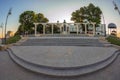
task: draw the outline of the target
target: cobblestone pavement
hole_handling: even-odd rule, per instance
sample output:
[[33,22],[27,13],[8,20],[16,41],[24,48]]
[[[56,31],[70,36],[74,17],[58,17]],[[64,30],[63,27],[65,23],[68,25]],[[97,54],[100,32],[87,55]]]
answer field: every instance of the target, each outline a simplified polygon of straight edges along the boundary
[[0,54],[0,80],[120,80],[120,56],[118,56],[118,57],[112,64],[105,68],[96,72],[85,75],[74,77],[69,78],[65,77],[67,78],[63,77],[55,77],[47,76],[40,74],[29,71],[21,67],[12,61],[11,59],[6,51],[1,51]]
[[13,46],[11,47],[13,54],[14,54],[24,60],[27,61],[40,65],[55,67],[59,68],[64,67],[75,67],[89,65],[97,63],[105,60],[106,59],[107,59],[114,54],[114,53],[117,49],[111,47],[105,48],[107,47],[82,47],[76,46],[78,47],[72,46]]

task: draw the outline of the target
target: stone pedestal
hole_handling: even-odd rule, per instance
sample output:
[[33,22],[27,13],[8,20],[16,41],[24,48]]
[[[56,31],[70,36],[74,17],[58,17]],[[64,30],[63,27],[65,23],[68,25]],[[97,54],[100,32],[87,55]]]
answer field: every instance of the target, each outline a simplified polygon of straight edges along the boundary
[[63,31],[62,34],[66,34],[64,35],[68,34],[67,31]]

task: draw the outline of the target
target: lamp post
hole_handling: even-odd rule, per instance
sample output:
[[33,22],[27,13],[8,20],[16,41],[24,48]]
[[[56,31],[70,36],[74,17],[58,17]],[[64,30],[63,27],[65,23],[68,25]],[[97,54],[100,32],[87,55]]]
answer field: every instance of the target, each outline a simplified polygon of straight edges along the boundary
[[119,10],[117,5],[113,0],[114,8],[114,9],[118,11],[118,12],[120,16],[120,10]]
[[[104,32],[105,30],[104,36],[106,36],[106,27],[105,20],[103,12],[102,11],[103,22],[104,28]],[[109,32],[108,31],[108,33],[109,33]]]
[[2,28],[2,35],[1,40],[2,38],[2,44],[3,42],[3,22],[0,27]]
[[11,10],[13,9],[10,8],[7,15],[5,25],[5,30],[4,35],[5,33],[4,37],[5,35],[4,42],[6,45],[6,30],[7,24],[8,16],[11,15]]

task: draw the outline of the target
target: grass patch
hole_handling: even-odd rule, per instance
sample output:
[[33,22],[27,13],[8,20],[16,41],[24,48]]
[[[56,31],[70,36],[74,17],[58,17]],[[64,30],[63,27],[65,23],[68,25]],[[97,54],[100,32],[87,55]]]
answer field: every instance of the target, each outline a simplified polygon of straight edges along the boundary
[[110,36],[106,38],[108,41],[109,42],[112,44],[119,45],[120,47],[120,38],[119,38],[115,36]]
[[15,36],[8,38],[6,42],[8,44],[15,43],[21,39],[20,35],[15,35]]

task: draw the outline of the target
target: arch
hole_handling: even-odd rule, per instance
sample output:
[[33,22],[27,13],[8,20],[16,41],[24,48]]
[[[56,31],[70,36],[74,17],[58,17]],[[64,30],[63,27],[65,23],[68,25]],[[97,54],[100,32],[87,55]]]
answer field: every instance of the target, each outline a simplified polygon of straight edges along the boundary
[[[36,36],[38,32],[36,31],[40,31],[38,29],[40,28],[38,28],[41,24],[41,31],[38,33],[48,34],[52,34],[57,33],[64,34],[65,31],[65,34],[69,34],[71,31],[71,26],[73,25],[74,30],[72,31],[75,32],[77,34],[81,34],[81,33],[85,34],[89,34],[87,33],[88,31],[88,27],[89,29],[88,25],[91,25],[93,27],[92,32],[93,30],[93,35],[95,35],[95,23],[89,23],[91,24],[87,23],[34,23],[35,25],[35,36]],[[65,24],[66,27],[64,27]],[[67,29],[64,29],[65,28]]]

